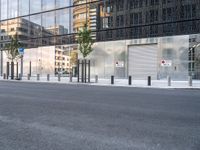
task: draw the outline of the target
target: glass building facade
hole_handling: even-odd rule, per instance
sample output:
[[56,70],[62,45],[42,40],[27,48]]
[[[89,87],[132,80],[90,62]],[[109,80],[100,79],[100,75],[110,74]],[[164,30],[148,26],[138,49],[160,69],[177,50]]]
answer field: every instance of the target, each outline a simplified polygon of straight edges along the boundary
[[[7,58],[4,49],[5,44],[10,42],[12,36],[17,35],[19,40],[25,48],[24,61],[24,74],[56,74],[60,72],[68,72],[72,70],[76,67],[76,61],[78,57],[81,58],[77,50],[76,33],[87,23],[90,30],[92,30],[92,35],[96,42],[93,47],[95,49],[89,57],[92,61],[92,75],[98,74],[101,77],[110,77],[110,75],[114,75],[120,78],[124,78],[130,75],[136,78],[146,78],[149,74],[155,79],[165,79],[167,75],[171,75],[175,79],[186,79],[189,74],[198,79],[200,75],[199,58],[200,60],[198,44],[200,43],[200,0],[39,0],[35,1],[31,0],[0,0],[0,27],[1,69],[1,76],[6,70],[6,66]],[[163,60],[169,62],[169,66],[161,63]],[[31,72],[29,70],[31,61]]]

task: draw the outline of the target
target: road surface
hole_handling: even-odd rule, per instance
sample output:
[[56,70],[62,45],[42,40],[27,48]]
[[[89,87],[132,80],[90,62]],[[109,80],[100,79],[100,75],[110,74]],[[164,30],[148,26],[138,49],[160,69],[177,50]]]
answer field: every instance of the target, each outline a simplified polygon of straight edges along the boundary
[[0,150],[200,150],[200,90],[172,89],[129,88],[123,87],[106,87],[83,85],[68,85],[60,84],[38,83],[4,82],[0,82]]

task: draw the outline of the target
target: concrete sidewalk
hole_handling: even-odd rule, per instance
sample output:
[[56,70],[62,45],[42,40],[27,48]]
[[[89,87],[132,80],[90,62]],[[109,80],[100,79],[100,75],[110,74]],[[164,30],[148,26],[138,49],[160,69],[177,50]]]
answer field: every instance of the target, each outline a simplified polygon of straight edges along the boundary
[[151,86],[148,86],[147,84],[147,80],[132,80],[132,85],[128,85],[128,79],[115,79],[114,84],[111,84],[111,79],[98,79],[98,83],[95,83],[95,79],[93,78],[91,78],[91,82],[89,83],[84,83],[80,82],[78,83],[76,77],[73,77],[72,81],[71,83],[69,77],[61,77],[61,79],[62,80],[58,81],[58,77],[50,77],[50,81],[47,81],[47,77],[40,77],[40,80],[38,81],[36,76],[32,76],[29,81],[26,76],[22,78],[24,79],[20,80],[4,80],[3,77],[0,77],[0,80],[3,81],[23,82],[32,82],[47,83],[51,83],[68,84],[82,84],[86,85],[105,86],[110,86],[129,87],[134,87],[153,88],[183,88],[196,89],[200,89],[200,80],[193,80],[192,82],[192,86],[189,86],[189,81],[173,81],[173,78],[171,81],[171,86],[168,86],[168,82],[166,78],[166,80],[152,80],[151,82]]

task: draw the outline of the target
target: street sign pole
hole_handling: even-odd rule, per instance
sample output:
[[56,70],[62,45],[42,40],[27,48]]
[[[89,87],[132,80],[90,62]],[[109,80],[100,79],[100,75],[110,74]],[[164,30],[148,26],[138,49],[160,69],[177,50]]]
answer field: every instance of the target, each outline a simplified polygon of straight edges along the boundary
[[21,56],[21,67],[20,80],[22,80],[23,74],[23,58],[24,52],[24,48],[19,48],[18,51]]
[[21,74],[20,78],[22,81],[23,73],[23,54],[21,57]]

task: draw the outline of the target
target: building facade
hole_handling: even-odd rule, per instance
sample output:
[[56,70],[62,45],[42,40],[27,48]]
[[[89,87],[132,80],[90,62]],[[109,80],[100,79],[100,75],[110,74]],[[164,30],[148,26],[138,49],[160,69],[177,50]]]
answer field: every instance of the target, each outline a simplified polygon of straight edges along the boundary
[[[175,79],[186,79],[190,74],[195,78],[199,78],[200,74],[199,59],[199,48],[198,44],[200,41],[200,0],[39,0],[35,1],[27,0],[0,0],[0,34],[1,38],[0,42],[1,52],[1,75],[6,72],[5,63],[7,60],[4,51],[4,45],[8,43],[13,35],[17,34],[19,40],[24,46],[27,51],[24,56],[24,61],[30,62],[34,56],[34,60],[32,66],[43,69],[43,74],[48,73],[43,68],[47,67],[48,61],[55,63],[51,65],[51,69],[55,73],[61,69],[59,60],[55,60],[59,57],[63,59],[63,56],[58,56],[57,52],[61,51],[69,61],[64,63],[70,65],[65,67],[69,71],[72,67],[76,67],[77,51],[76,33],[87,23],[96,42],[93,46],[94,51],[89,56],[92,62],[92,75],[98,74],[101,77],[108,77],[114,75],[120,78],[125,78],[129,75],[139,79],[146,79],[146,76],[150,75],[155,79],[165,79],[167,75],[171,75]],[[37,68],[35,74],[39,73]],[[74,57],[72,62],[72,53]],[[81,58],[81,54],[77,57]]]
[[199,25],[199,21],[200,7],[199,9],[200,2],[197,0],[108,0],[110,1],[105,1],[100,4],[98,8],[98,31],[104,30],[107,32],[99,32],[98,40],[110,40],[133,39],[141,38],[158,37],[178,35],[183,35],[199,33],[200,32]]

